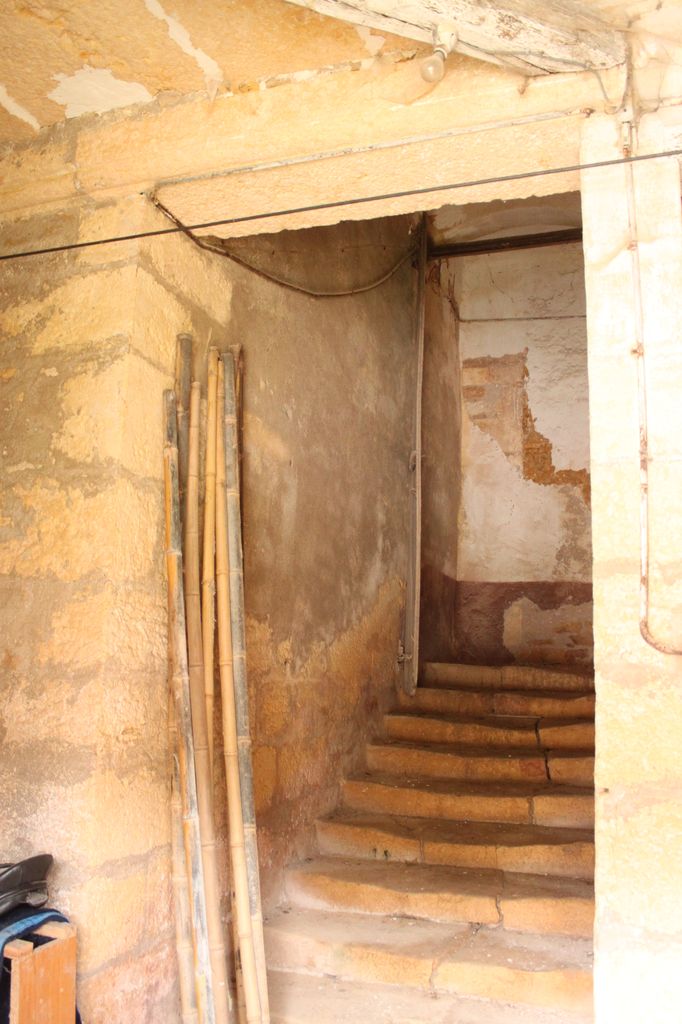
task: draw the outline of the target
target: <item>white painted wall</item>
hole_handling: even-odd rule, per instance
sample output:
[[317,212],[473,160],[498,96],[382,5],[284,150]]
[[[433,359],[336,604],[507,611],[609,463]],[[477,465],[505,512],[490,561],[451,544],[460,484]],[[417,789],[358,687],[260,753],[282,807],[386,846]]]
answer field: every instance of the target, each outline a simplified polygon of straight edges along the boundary
[[[465,390],[462,415],[462,494],[458,534],[458,579],[469,581],[507,582],[528,581],[590,581],[591,574],[590,511],[579,486],[563,482],[541,483],[523,477],[523,388],[538,432],[551,443],[553,464],[556,471],[589,469],[588,396],[582,253],[578,243],[565,246],[458,258],[455,262],[455,295],[460,315],[460,349]],[[505,447],[471,416],[476,403],[466,397],[468,360],[525,355],[527,376],[510,387],[513,400],[505,405]],[[494,383],[486,392],[490,401],[499,390]]]

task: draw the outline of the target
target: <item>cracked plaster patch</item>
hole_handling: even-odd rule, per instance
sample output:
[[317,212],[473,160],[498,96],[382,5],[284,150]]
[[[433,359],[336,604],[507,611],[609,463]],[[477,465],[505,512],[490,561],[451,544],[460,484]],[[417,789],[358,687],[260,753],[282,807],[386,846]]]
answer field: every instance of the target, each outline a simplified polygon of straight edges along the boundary
[[152,15],[166,24],[170,39],[177,44],[184,53],[194,60],[204,75],[208,92],[212,99],[223,81],[223,73],[217,62],[202,50],[194,46],[188,31],[177,19],[167,14],[158,0],[144,0],[145,6]]
[[65,107],[65,118],[72,118],[88,113],[100,114],[114,109],[152,101],[153,97],[142,84],[116,79],[109,69],[97,69],[86,65],[73,75],[58,74],[54,76],[59,85],[47,96]]

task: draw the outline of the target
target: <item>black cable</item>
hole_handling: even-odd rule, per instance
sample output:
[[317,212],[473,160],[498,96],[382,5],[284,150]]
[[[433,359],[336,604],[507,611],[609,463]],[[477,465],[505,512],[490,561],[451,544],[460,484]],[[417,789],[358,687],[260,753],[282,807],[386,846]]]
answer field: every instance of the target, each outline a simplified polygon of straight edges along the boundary
[[[225,218],[186,226],[185,231],[195,231],[215,227],[246,223],[310,212],[340,208],[414,196],[432,194],[466,188],[497,184],[532,178],[618,166],[658,159],[682,156],[682,148],[657,153],[617,158],[585,164],[577,164],[554,168],[536,170],[442,185],[406,190],[370,196],[309,205],[288,209],[231,218]],[[183,230],[179,227],[171,227],[88,241],[0,255],[0,261],[52,254],[119,242],[129,241],[178,233]]]
[[391,279],[405,263],[416,255],[419,246],[413,245],[382,275],[363,285],[341,290],[329,291],[314,289],[289,281],[254,265],[221,245],[210,240],[198,237],[188,228],[152,193],[149,197],[152,203],[196,245],[200,248],[228,259],[243,268],[271,283],[300,294],[315,298],[339,298],[352,296],[373,290]]

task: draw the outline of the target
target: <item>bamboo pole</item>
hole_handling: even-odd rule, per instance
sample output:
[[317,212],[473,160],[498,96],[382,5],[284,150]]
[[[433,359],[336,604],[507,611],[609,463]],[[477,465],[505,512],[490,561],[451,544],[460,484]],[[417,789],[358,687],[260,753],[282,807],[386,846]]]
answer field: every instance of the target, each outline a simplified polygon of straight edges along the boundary
[[191,718],[185,623],[185,611],[182,584],[182,563],[178,469],[178,438],[175,394],[167,390],[164,394],[165,418],[164,467],[165,501],[165,524],[169,635],[171,654],[172,691],[177,735],[178,772],[183,820],[183,840],[189,889],[194,951],[196,1002],[199,1019],[203,1024],[215,1024],[214,1006],[207,926],[206,903],[199,825],[197,793]]
[[[190,896],[185,862],[182,815],[178,760],[173,744],[172,750],[171,799],[172,821],[172,886],[173,892],[181,1015],[183,1024],[198,1024],[194,971],[194,952],[192,940]],[[171,736],[176,732],[172,725],[170,730]]]
[[239,462],[237,423],[237,399],[235,387],[235,365],[231,352],[223,355],[225,400],[224,408],[226,501],[227,512],[229,581],[234,687],[242,815],[244,827],[251,921],[260,996],[262,1024],[269,1024],[269,1011],[256,828],[247,681],[242,533],[241,528]]
[[178,459],[180,507],[182,517],[183,503],[187,485],[188,465],[188,437],[192,352],[192,335],[185,333],[177,334],[176,362],[175,371],[175,390],[177,406]]
[[[218,624],[218,639],[224,749],[232,871],[235,896],[235,913],[247,1024],[262,1024],[258,978],[252,930],[239,772],[235,697],[233,675],[231,618],[230,614],[226,487],[225,482],[225,440],[221,413],[217,435],[216,521],[216,581]],[[224,408],[224,367],[221,359],[218,366],[218,409]]]
[[199,580],[199,474],[200,452],[200,410],[201,386],[195,381],[191,387],[189,426],[189,446],[186,503],[184,556],[185,594],[189,664],[189,679],[202,859],[203,861],[208,935],[215,1004],[215,1024],[229,1024],[232,1018],[232,1008],[227,969],[227,957],[220,908],[220,889],[213,809],[213,781],[209,756],[202,650],[202,634]]
[[201,605],[204,684],[210,767],[213,776],[214,758],[214,643],[215,621],[215,503],[216,475],[216,443],[218,354],[216,348],[210,348],[208,361],[207,418],[206,438],[204,520],[202,570],[202,600]]

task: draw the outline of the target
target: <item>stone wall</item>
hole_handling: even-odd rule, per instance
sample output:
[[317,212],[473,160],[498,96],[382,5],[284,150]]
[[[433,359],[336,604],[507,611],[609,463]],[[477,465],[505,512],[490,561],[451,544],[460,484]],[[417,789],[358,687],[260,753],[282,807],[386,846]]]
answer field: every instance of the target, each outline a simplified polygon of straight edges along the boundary
[[[408,416],[412,392],[412,272],[408,263],[382,290],[343,300],[303,300],[175,236],[2,264],[3,495],[1,575],[3,688],[0,693],[3,860],[49,850],[57,860],[51,886],[53,903],[73,918],[79,928],[79,1001],[90,1024],[176,1020],[175,958],[169,879],[169,792],[161,395],[172,382],[176,334],[188,330],[196,337],[195,374],[204,375],[207,344],[245,346],[245,540],[249,659],[264,892],[274,899],[282,864],[308,847],[314,817],[332,806],[342,771],[356,763],[365,737],[394,688],[406,558]],[[410,244],[407,223],[385,227],[369,225],[307,243],[299,276],[335,288],[369,279]],[[84,205],[80,213],[28,218],[10,225],[12,244],[30,246],[55,235],[74,238],[160,225],[138,201],[129,205]],[[215,787],[220,817],[225,806],[220,771]],[[268,243],[286,263],[289,241]]]
[[[87,1021],[174,1019],[176,1002],[173,930],[170,910],[165,589],[164,575],[161,393],[172,381],[176,332],[184,329],[204,333],[228,317],[229,291],[222,272],[219,308],[209,306],[210,284],[218,285],[212,266],[185,241],[176,239],[167,244],[130,244],[4,264],[2,278],[3,499],[1,563],[3,687],[0,696],[2,739],[0,775],[3,798],[2,855],[7,860],[49,850],[56,858],[51,884],[52,899],[79,927],[79,999]],[[31,245],[58,230],[76,239],[106,227],[113,215],[132,230],[149,222],[119,209],[86,206],[78,217],[34,218],[11,226],[13,237]]]
[[[415,365],[414,337],[415,271],[408,261],[396,276],[376,290],[340,298],[313,298],[292,292],[227,263],[234,292],[226,342],[243,346],[245,366],[244,448],[244,515],[246,594],[257,807],[264,889],[270,897],[276,894],[278,873],[287,861],[310,852],[314,817],[334,806],[343,772],[358,766],[363,740],[395,693],[408,553],[411,429]],[[349,290],[381,277],[413,244],[412,217],[285,233],[232,246],[243,258],[288,280],[321,290]]]
[[[595,1003],[598,1024],[632,1024],[645,1018],[653,1024],[664,1024],[677,1018],[682,1000],[682,843],[680,725],[682,718],[682,680],[679,654],[664,653],[646,643],[640,631],[640,475],[637,361],[632,352],[638,341],[627,189],[627,170],[621,166],[583,172],[583,203],[589,347],[594,556],[596,707],[596,846]],[[682,651],[681,535],[682,451],[682,368],[679,339],[682,312],[679,283],[682,272],[682,222],[679,162],[669,158],[634,165],[634,207],[641,276],[649,438],[649,545],[650,629],[656,642]],[[605,116],[591,122],[583,143],[584,162],[617,159],[622,151],[622,125]],[[656,153],[671,148],[664,117],[645,115],[639,129],[639,153]]]
[[[592,657],[590,503],[587,367],[582,256],[579,244],[454,258],[440,272],[458,322],[445,327],[451,354],[459,352],[461,371],[461,414],[456,385],[451,389],[450,408],[441,420],[447,444],[437,439],[439,457],[448,460],[453,474],[458,463],[460,481],[446,501],[437,497],[436,504],[450,513],[449,527],[448,560],[441,564],[440,596],[448,614],[432,637],[426,636],[423,657],[452,658],[476,662],[589,663]],[[452,444],[457,416],[461,415],[461,444]],[[452,515],[452,500],[460,492],[458,514]]]

